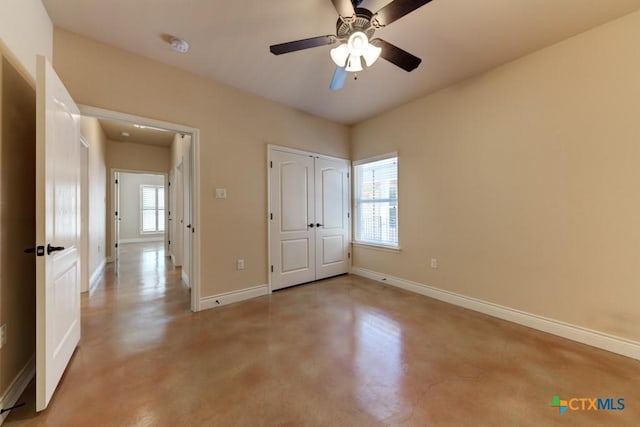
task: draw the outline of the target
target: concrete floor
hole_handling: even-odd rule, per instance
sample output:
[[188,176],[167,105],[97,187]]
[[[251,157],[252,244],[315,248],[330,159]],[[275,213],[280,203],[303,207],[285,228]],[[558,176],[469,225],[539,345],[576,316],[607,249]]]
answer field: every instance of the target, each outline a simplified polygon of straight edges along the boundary
[[[108,265],[102,282],[91,297],[83,296],[82,339],[47,411],[36,415],[33,382],[19,401],[28,404],[15,410],[5,422],[7,426],[443,426],[640,425],[640,362],[626,358],[354,276],[344,276],[281,291],[264,297],[195,314],[189,311],[189,290],[180,282],[180,270],[172,268],[160,245],[125,245],[119,266]],[[555,395],[562,399],[609,397],[626,399],[624,411],[567,411],[563,414],[550,405]]]

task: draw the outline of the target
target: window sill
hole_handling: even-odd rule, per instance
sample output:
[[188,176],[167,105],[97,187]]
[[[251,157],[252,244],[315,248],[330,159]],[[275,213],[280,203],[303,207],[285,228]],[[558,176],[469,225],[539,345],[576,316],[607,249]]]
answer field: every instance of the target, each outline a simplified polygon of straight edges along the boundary
[[361,247],[363,248],[376,250],[380,251],[396,253],[400,253],[402,248],[398,247],[388,246],[384,245],[380,245],[371,243],[359,242],[352,242],[352,246],[357,247]]

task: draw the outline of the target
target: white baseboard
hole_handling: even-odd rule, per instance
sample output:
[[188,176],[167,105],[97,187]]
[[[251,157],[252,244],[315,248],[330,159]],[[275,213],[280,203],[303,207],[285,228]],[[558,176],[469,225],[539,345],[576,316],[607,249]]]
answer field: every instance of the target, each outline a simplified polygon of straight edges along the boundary
[[[0,399],[0,408],[7,408],[15,405],[35,375],[35,353],[14,379],[4,394]],[[1,425],[11,412],[4,412],[0,418],[0,425]]]
[[181,276],[183,282],[188,286],[189,286],[189,277],[187,273],[184,269],[182,269]]
[[635,359],[640,360],[640,343],[623,338],[560,321],[529,313],[470,297],[439,289],[419,283],[387,275],[358,267],[352,267],[350,273],[368,278],[429,297],[515,323],[555,335]]
[[201,298],[199,302],[199,309],[204,310],[234,303],[270,294],[269,293],[267,284],[257,286],[236,291],[229,292],[208,297]]
[[89,288],[88,290],[90,294],[92,294],[98,282],[98,280],[103,272],[106,265],[106,259],[103,259],[99,265],[95,270],[91,276],[89,282]]
[[120,239],[119,243],[121,244],[134,243],[138,243],[157,242],[164,241],[164,235],[159,235],[161,236],[150,237],[140,238],[136,238]]

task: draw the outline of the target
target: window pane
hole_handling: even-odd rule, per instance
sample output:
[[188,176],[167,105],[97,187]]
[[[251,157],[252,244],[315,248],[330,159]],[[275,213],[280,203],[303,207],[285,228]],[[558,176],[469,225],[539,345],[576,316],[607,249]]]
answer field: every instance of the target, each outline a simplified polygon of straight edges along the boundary
[[360,165],[356,167],[357,171],[359,191],[358,198],[361,200],[393,200],[397,199],[397,162],[396,158],[391,158]]
[[158,205],[158,209],[164,209],[164,187],[159,187],[158,189],[157,187]]
[[366,242],[397,245],[398,241],[397,216],[397,206],[388,202],[364,202],[359,204],[358,209],[358,223],[356,240]]
[[142,209],[156,209],[156,190],[154,187],[142,186]]
[[359,165],[355,167],[356,177],[356,241],[396,246],[398,245],[398,205],[397,200],[398,196],[397,179],[397,158],[393,157]]
[[156,231],[156,210],[143,210],[142,217],[143,222],[142,227],[142,232],[151,232]]
[[159,211],[158,209],[158,231],[164,231],[165,229],[165,213],[164,209],[160,209]]

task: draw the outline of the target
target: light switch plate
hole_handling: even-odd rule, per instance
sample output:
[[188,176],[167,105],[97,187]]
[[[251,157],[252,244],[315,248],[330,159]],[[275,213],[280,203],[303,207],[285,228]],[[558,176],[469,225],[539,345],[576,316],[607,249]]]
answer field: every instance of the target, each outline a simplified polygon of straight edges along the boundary
[[216,188],[216,198],[219,199],[226,199],[227,197],[227,193],[226,188]]

